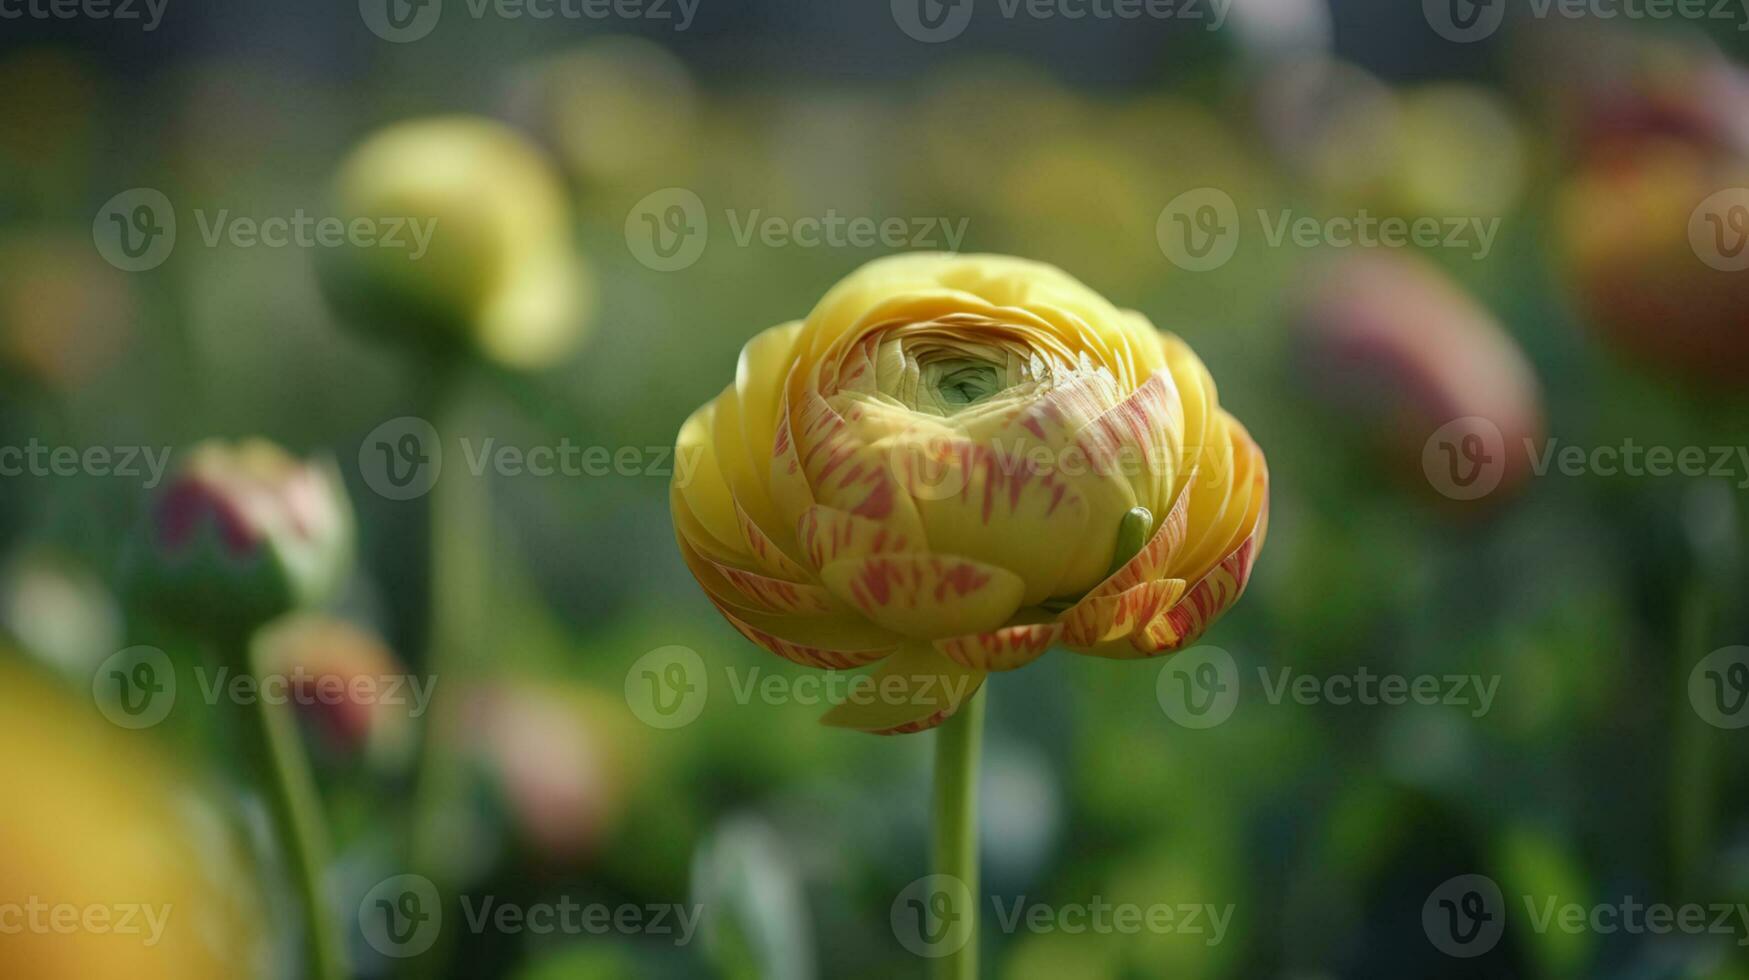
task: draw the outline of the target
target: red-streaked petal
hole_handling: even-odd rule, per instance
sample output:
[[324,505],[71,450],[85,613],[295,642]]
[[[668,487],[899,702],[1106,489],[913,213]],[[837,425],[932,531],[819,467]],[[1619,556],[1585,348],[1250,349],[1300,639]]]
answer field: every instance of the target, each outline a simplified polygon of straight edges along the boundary
[[1025,666],[1044,654],[1063,634],[1061,623],[1044,623],[1004,627],[990,632],[938,640],[934,644],[939,652],[966,667],[986,671],[1006,671]]
[[1025,585],[1013,572],[964,557],[944,554],[892,554],[840,560],[827,565],[820,571],[826,587],[873,622],[894,632],[924,640],[991,631],[1006,623],[1020,607]]

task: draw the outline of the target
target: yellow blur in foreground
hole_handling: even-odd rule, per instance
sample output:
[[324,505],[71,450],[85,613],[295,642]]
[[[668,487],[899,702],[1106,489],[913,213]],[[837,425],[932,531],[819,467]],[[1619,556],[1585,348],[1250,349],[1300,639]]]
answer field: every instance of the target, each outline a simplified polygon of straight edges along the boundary
[[90,703],[74,701],[0,651],[0,777],[7,803],[0,824],[0,977],[36,980],[196,980],[253,977],[253,893],[240,885],[234,855],[220,841],[229,839],[193,796],[177,793],[177,774],[149,751],[146,736],[113,728]]
[[987,671],[1018,669],[1059,643],[1078,652],[1125,659],[1163,655],[1196,640],[1242,593],[1267,525],[1268,477],[1264,457],[1242,425],[1219,407],[1213,380],[1189,346],[1049,265],[1006,257],[911,254],[871,262],[832,289],[806,319],[766,330],[744,347],[733,384],[684,423],[676,447],[692,476],[673,485],[671,503],[682,553],[714,605],[747,639],[801,665],[842,670],[880,662],[867,696],[835,707],[826,723],[878,733],[912,732],[940,724],[981,684]]

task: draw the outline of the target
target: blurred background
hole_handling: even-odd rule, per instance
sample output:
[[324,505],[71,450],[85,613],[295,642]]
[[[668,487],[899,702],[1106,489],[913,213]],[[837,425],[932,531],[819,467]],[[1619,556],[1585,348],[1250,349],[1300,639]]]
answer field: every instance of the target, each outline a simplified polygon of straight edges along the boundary
[[[1245,600],[1210,634],[1240,693],[1218,724],[1187,725],[1160,665],[1054,655],[993,681],[981,785],[987,977],[1749,977],[1749,635],[1739,564],[1749,472],[1749,74],[1749,11],[1740,4],[1510,4],[1461,0],[904,0],[859,4],[772,0],[56,3],[0,4],[0,799],[0,976],[312,977],[291,867],[223,709],[243,700],[136,582],[197,444],[261,436],[314,461],[343,485],[356,559],[334,595],[258,642],[296,676],[397,682],[295,704],[331,850],[319,886],[356,975],[491,978],[925,976],[896,902],[926,869],[929,736],[879,738],[821,727],[795,667],[753,647],[718,618],[679,560],[667,505],[677,427],[732,379],[737,351],[757,330],[804,315],[832,283],[872,257],[911,248],[1006,252],[1049,261],[1192,343],[1270,459],[1273,530]],[[474,192],[443,203],[428,265],[406,262],[389,317],[360,295],[373,267],[351,218],[423,211],[395,180],[431,172]],[[409,840],[442,863],[442,927],[412,941],[377,904],[408,873]],[[31,925],[34,903],[163,903],[174,910],[161,943],[113,927]],[[117,711],[108,685],[162,653],[181,683],[156,719]],[[708,685],[678,723],[643,693],[647,665],[696,657]],[[481,312],[542,268],[544,333],[504,339]],[[1075,928],[1102,907],[1165,905],[1176,928]],[[1470,929],[1457,920],[1469,875],[1496,887]],[[446,615],[473,639],[439,667]],[[439,448],[447,485],[403,477]],[[999,923],[1017,900],[1042,919]]]

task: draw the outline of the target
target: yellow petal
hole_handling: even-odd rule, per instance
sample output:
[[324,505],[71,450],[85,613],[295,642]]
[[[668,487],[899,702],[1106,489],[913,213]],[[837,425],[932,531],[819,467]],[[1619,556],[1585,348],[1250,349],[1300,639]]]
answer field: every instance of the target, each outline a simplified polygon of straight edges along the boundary
[[1179,579],[1164,579],[1141,584],[1114,595],[1090,596],[1063,614],[1064,643],[1080,652],[1091,652],[1102,645],[1126,638],[1169,610],[1185,592],[1187,583]]
[[1063,628],[1059,622],[1008,626],[991,632],[933,641],[935,648],[945,656],[966,667],[986,671],[1006,671],[1025,666],[1044,654],[1062,636]]
[[822,724],[879,734],[903,734],[934,727],[958,710],[977,690],[986,675],[983,671],[970,669],[943,656],[927,643],[904,645],[869,675],[867,684],[853,684],[845,702],[833,707],[821,719]]
[[1010,571],[960,556],[932,553],[879,555],[839,560],[823,567],[821,575],[828,589],[876,624],[900,634],[925,640],[991,631],[1003,625],[1021,605],[1025,584]]

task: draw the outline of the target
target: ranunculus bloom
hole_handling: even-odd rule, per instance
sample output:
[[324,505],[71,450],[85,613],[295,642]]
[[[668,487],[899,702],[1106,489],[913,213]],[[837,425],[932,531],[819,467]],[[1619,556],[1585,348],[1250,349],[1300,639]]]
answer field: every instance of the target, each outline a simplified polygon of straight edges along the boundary
[[323,601],[339,587],[352,558],[352,513],[334,466],[301,461],[270,442],[253,438],[233,445],[214,441],[196,446],[151,507],[132,558],[130,573],[134,593],[164,617],[202,631],[252,629],[284,613]]
[[[1532,456],[1521,447],[1540,440],[1544,427],[1540,385],[1529,359],[1490,311],[1431,263],[1408,255],[1380,250],[1349,255],[1316,266],[1290,314],[1295,326],[1301,379],[1311,391],[1340,411],[1347,422],[1422,486],[1457,500],[1508,494],[1530,477]],[[1461,449],[1472,435],[1486,444],[1488,484],[1478,483],[1482,461],[1446,454],[1445,443]]]
[[6,815],[0,822],[0,907],[9,910],[0,931],[0,977],[50,980],[125,977],[135,980],[214,980],[252,976],[260,955],[264,910],[241,841],[195,791],[195,784],[148,743],[106,724],[87,701],[76,701],[20,663],[11,649],[0,649],[0,735],[8,749],[0,758],[0,785],[6,788]]
[[344,320],[364,331],[391,336],[438,352],[470,351],[514,369],[541,369],[568,353],[581,339],[594,299],[593,275],[574,247],[570,227],[571,205],[558,170],[533,142],[510,127],[488,119],[454,116],[404,122],[377,132],[349,155],[335,176],[334,209],[350,228],[364,221],[369,234],[348,239],[346,247],[321,250],[322,281],[330,303]]
[[1265,535],[1268,469],[1246,429],[1220,408],[1210,374],[1184,342],[1107,301],[1055,267],[1006,257],[913,254],[874,261],[835,287],[805,320],[768,329],[745,346],[733,384],[684,423],[677,446],[689,478],[676,480],[670,495],[681,551],[714,605],[749,640],[797,663],[826,669],[881,664],[870,683],[826,715],[826,723],[888,734],[920,730],[941,723],[991,671],[1020,668],[1058,642],[1078,652],[1125,659],[1167,654],[1194,640],[1240,596]]

